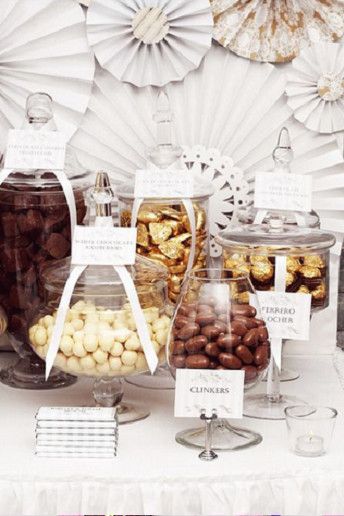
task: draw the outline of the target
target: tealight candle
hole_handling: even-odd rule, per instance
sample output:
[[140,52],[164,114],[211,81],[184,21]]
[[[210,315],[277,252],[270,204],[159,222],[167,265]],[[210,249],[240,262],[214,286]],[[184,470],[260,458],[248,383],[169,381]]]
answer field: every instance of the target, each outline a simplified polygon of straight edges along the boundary
[[311,433],[299,436],[296,441],[296,445],[295,450],[298,454],[306,456],[317,456],[321,455],[325,453],[324,442],[323,437]]

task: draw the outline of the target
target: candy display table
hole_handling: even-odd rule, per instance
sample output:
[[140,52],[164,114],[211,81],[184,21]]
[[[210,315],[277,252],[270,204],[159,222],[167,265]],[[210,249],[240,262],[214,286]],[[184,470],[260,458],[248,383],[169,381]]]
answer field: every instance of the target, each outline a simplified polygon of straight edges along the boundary
[[[288,382],[285,387],[289,394],[300,395],[311,402],[336,407],[339,413],[330,454],[317,458],[306,458],[295,456],[288,450],[285,422],[245,419],[244,426],[260,432],[264,439],[261,445],[239,452],[222,452],[214,463],[201,462],[196,451],[178,445],[173,438],[177,432],[195,424],[195,420],[178,420],[173,418],[173,393],[169,391],[150,391],[126,385],[126,397],[151,408],[151,417],[143,421],[120,427],[118,456],[114,459],[76,459],[72,460],[35,458],[34,453],[34,414],[40,405],[81,405],[89,402],[90,382],[84,378],[69,388],[52,391],[19,391],[0,384],[1,427],[0,482],[0,515],[104,514],[112,512],[127,514],[193,515],[274,514],[313,516],[344,513],[344,471],[343,467],[344,447],[344,396],[329,356],[291,358],[287,360],[287,365],[302,371],[302,378],[294,382]],[[1,368],[15,357],[7,353],[0,353]],[[266,388],[263,384],[257,388],[258,393]]]

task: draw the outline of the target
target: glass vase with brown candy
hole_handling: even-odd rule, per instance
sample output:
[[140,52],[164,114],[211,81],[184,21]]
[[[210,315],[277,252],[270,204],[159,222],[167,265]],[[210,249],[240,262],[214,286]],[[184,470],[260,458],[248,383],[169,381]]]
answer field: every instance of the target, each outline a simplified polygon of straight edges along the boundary
[[[31,349],[28,337],[28,328],[33,316],[44,301],[44,292],[42,278],[42,272],[46,265],[71,255],[71,228],[69,208],[61,184],[52,170],[28,170],[13,171],[0,185],[0,302],[6,310],[8,321],[8,330],[11,343],[20,358],[16,365],[0,372],[0,378],[2,382],[13,387],[32,389],[45,389],[66,386],[76,381],[73,376],[54,370],[49,381],[45,381],[45,367],[43,362]],[[55,127],[53,119],[52,100],[47,94],[37,93],[28,97],[26,117],[29,131],[54,131]],[[84,195],[87,185],[87,174],[81,168],[69,147],[67,145],[65,172],[72,184],[77,217],[77,223],[81,224],[86,214]]]
[[[259,305],[253,285],[247,276],[228,278],[226,272],[219,269],[202,269],[188,274],[179,303],[176,308],[168,348],[168,361],[173,375],[178,368],[223,370],[227,371],[240,370],[245,371],[245,390],[255,386],[261,379],[268,367],[270,359],[270,345],[268,331],[258,309]],[[213,443],[215,450],[238,449],[258,444],[262,439],[259,435],[245,429],[232,427],[227,421],[221,420],[214,423]],[[202,448],[204,444],[204,429],[199,428],[185,431],[177,435],[177,441],[182,444]]]

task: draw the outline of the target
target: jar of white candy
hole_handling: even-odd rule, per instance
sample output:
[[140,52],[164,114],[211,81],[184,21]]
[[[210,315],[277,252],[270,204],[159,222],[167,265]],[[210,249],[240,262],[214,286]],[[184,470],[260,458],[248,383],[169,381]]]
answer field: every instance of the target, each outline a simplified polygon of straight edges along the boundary
[[[148,371],[148,366],[144,350],[136,324],[136,317],[129,302],[121,279],[112,266],[89,266],[80,277],[73,292],[54,365],[61,370],[77,376],[90,376],[96,379],[93,393],[97,403],[106,406],[116,405],[123,396],[122,382],[117,380],[133,375],[137,375]],[[138,255],[134,266],[125,266],[130,273],[134,283],[152,345],[161,363],[165,360],[165,350],[170,324],[171,306],[168,302],[167,285],[168,269]],[[65,259],[44,270],[43,275],[45,287],[45,305],[33,320],[29,330],[29,339],[34,350],[42,359],[46,358],[55,324],[62,293],[71,270],[70,259]],[[148,416],[146,412],[135,410],[131,407],[121,405],[119,418],[121,422],[133,421]]]

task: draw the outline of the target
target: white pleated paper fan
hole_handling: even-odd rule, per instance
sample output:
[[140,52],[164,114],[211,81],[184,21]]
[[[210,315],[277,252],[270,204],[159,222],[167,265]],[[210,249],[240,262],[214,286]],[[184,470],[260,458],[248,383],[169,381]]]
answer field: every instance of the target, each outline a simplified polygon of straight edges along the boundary
[[287,62],[296,57],[301,49],[308,46],[311,41],[335,41],[342,37],[344,30],[344,5],[342,0],[210,0],[215,23],[214,32],[214,37],[220,44],[241,56],[254,60],[266,62]]
[[288,103],[294,113],[295,118],[311,130],[323,133],[331,133],[344,130],[344,43],[317,43],[303,50],[298,58],[294,60],[288,74],[288,80],[286,90],[288,97]]
[[88,45],[85,27],[85,18],[82,9],[75,0],[1,0],[0,13],[0,149],[3,149],[7,138],[7,130],[12,127],[21,127],[25,113],[25,103],[27,95],[36,91],[48,92],[53,98],[55,119],[58,126],[69,138],[75,132],[87,107],[91,91],[94,72],[94,59]]
[[162,86],[171,81],[183,79],[188,72],[198,67],[201,60],[210,47],[212,38],[213,20],[208,0],[92,0],[88,9],[87,20],[87,28],[89,41],[100,64],[116,78],[140,87],[148,85]]
[[[190,73],[182,83],[173,83],[166,87],[174,117],[176,138],[180,144],[189,147],[200,144],[207,149],[215,149],[232,160],[233,165],[243,172],[245,180],[249,181],[253,191],[254,171],[272,169],[272,151],[276,144],[280,129],[286,125],[290,130],[295,157],[292,168],[296,173],[311,174],[314,179],[314,207],[323,218],[324,227],[344,232],[344,203],[340,201],[344,186],[344,166],[335,138],[330,135],[320,135],[309,131],[301,124],[295,120],[285,98],[285,79],[283,74],[270,64],[259,63],[239,58],[214,45],[198,70]],[[93,168],[102,168],[109,171],[115,180],[125,180],[134,174],[136,169],[145,167],[145,150],[155,145],[155,123],[152,116],[156,108],[157,90],[150,87],[138,89],[115,80],[111,75],[103,70],[98,70],[90,103],[81,127],[72,140],[81,161]]]

